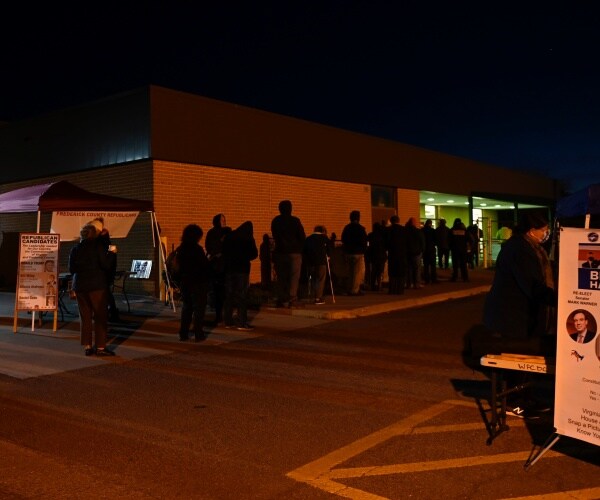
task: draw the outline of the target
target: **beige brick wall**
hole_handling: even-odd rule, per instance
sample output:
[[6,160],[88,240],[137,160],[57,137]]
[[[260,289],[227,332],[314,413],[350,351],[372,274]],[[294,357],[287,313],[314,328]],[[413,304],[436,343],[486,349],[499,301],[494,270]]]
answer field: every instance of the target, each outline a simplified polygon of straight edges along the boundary
[[398,210],[397,213],[400,219],[400,223],[404,225],[410,217],[415,217],[418,222],[420,219],[420,207],[419,192],[414,190],[402,189],[397,189]]
[[[371,226],[370,186],[365,185],[319,180],[225,168],[182,164],[156,161],[154,165],[155,203],[156,214],[162,230],[162,236],[167,236],[169,249],[178,243],[183,227],[190,223],[197,223],[207,232],[212,226],[212,217],[219,212],[225,213],[228,225],[235,228],[248,219],[254,223],[255,238],[259,246],[264,233],[270,234],[271,219],[278,214],[278,203],[284,199],[292,200],[293,214],[299,217],[308,235],[316,224],[325,224],[330,234],[335,231],[339,240],[343,228],[349,221],[350,210],[361,210],[362,222],[368,231]],[[251,282],[260,281],[260,269],[258,260],[252,264]]]

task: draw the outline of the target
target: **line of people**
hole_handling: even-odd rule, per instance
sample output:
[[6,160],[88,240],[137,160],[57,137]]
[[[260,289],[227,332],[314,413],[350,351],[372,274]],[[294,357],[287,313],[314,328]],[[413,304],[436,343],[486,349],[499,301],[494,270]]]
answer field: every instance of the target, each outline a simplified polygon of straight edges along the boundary
[[[443,218],[435,231],[429,219],[422,229],[416,219],[411,217],[403,227],[398,216],[391,217],[389,225],[376,224],[369,235],[360,221],[360,211],[352,210],[340,237],[347,277],[346,294],[353,296],[363,295],[365,285],[372,290],[381,290],[384,270],[387,261],[389,281],[389,294],[402,294],[406,287],[419,288],[425,283],[437,283],[436,260],[441,267],[448,268],[449,254],[452,255],[453,270],[452,281],[457,280],[459,272],[463,281],[468,281],[468,267],[469,233],[460,219],[456,219],[452,228],[446,228]],[[225,327],[248,331],[253,329],[248,320],[249,281],[251,262],[259,256],[251,221],[246,221],[234,230],[226,225],[225,214],[217,214],[213,219],[213,226],[206,235],[206,252],[200,243],[204,232],[197,224],[190,224],[184,230],[177,250],[182,301],[180,340],[187,341],[191,328],[197,341],[205,339],[202,328],[209,290],[213,292],[216,325],[223,323]],[[325,285],[329,274],[333,296],[333,278],[330,263],[336,241],[328,237],[326,227],[318,224],[308,237],[299,218],[292,214],[291,200],[282,200],[279,204],[279,213],[271,221],[272,246],[269,235],[265,234],[260,248],[262,280],[270,282],[272,260],[275,276],[274,299],[277,307],[295,308],[304,307],[306,302],[299,299],[299,290],[303,269],[308,277],[309,296],[315,305],[324,304]],[[448,230],[447,235],[442,238],[443,227]]]
[[437,268],[448,269],[452,259],[452,274],[451,281],[456,281],[460,277],[464,282],[469,281],[468,270],[478,265],[478,249],[481,233],[476,223],[467,229],[460,218],[455,219],[453,226],[448,228],[444,219],[440,219],[438,226],[434,230],[432,219],[427,219],[422,228],[414,217],[410,217],[404,226],[400,224],[399,216],[393,215],[387,226],[381,223],[374,223],[372,232],[367,236],[369,243],[366,254],[367,270],[367,284],[371,290],[381,290],[382,277],[386,262],[388,267],[389,287],[389,294],[402,294],[406,288],[421,288],[425,284],[438,284]]

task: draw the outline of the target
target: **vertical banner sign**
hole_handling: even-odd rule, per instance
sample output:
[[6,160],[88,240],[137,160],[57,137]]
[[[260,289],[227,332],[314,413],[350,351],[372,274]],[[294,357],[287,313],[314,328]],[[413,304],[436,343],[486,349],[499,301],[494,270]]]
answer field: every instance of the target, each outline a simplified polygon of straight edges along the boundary
[[557,338],[555,411],[554,424],[558,434],[600,445],[600,337],[598,330],[600,323],[600,231],[592,229],[570,228],[563,228],[560,235],[559,264],[559,281]]
[[58,297],[58,257],[60,238],[60,234],[30,233],[21,233],[20,236],[18,276],[17,281],[16,310],[48,311],[57,309]]

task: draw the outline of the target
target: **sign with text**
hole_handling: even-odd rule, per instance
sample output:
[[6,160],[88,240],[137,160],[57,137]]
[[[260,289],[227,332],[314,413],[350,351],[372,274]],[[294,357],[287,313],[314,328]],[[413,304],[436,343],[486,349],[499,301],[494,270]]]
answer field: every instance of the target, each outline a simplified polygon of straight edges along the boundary
[[16,310],[38,310],[43,311],[56,310],[58,297],[58,254],[61,235],[49,233],[21,233],[20,237],[16,300]]
[[572,228],[562,228],[560,238],[559,281],[556,370],[556,391],[554,424],[559,434],[586,441],[600,446],[600,336],[598,330],[600,319],[600,231],[592,229]]
[[109,232],[111,238],[125,238],[128,234],[136,220],[139,212],[121,212],[99,211],[58,211],[52,213],[51,232],[61,234],[61,241],[70,241],[79,239],[80,235],[80,230],[85,224],[90,222],[95,219],[101,218],[104,222],[104,226]]

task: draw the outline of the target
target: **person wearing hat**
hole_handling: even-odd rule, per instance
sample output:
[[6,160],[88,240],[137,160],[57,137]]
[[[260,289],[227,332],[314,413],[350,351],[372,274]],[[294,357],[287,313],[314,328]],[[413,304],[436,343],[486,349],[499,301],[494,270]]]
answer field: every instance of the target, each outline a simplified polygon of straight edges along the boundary
[[80,318],[80,331],[81,343],[84,347],[85,355],[112,356],[113,352],[106,349],[108,323],[107,286],[107,273],[110,269],[111,263],[107,250],[98,236],[97,224],[88,223],[80,229],[80,242],[73,246],[69,255],[68,268],[73,277],[72,282],[72,289],[76,295]]

